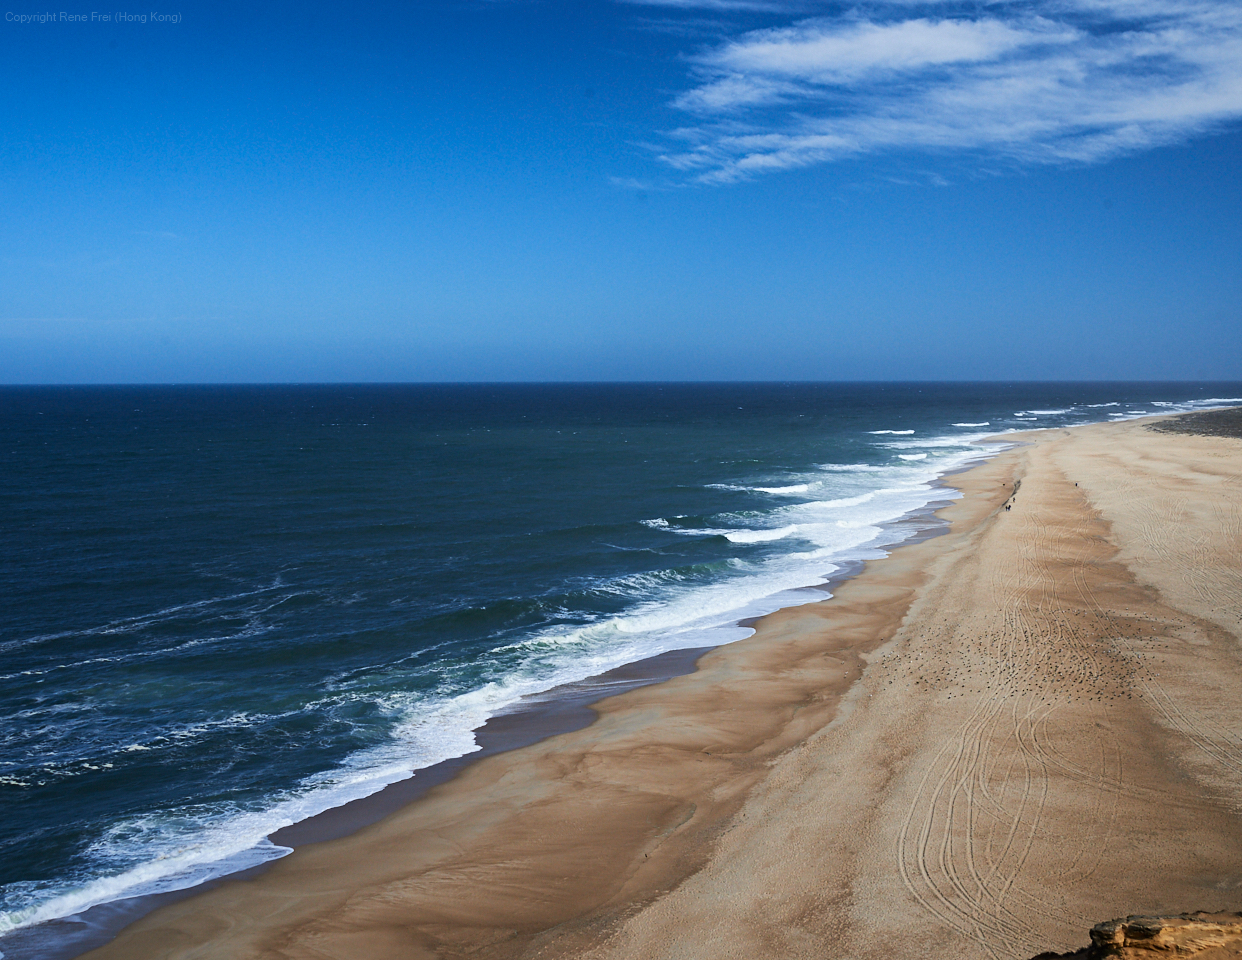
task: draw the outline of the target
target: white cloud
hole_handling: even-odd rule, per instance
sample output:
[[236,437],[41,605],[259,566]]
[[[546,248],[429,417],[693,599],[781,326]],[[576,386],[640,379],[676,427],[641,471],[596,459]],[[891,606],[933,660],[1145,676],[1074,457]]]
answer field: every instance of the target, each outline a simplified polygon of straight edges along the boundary
[[1242,118],[1242,4],[1188,0],[1032,0],[988,5],[986,17],[950,2],[934,4],[897,1],[870,7],[870,13],[808,19],[775,28],[746,32],[690,58],[693,85],[675,98],[674,105],[697,119],[675,134],[683,145],[665,154],[666,162],[705,181],[718,182],[879,151],[972,152],[1024,162],[1090,162],[1187,138]]
[[701,58],[701,63],[716,71],[728,71],[732,77],[783,76],[817,84],[842,84],[883,72],[912,71],[943,64],[992,60],[1022,45],[1072,40],[1076,31],[1049,29],[1047,22],[1037,21],[1031,26],[1016,27],[995,19],[973,20],[932,20],[921,18],[886,23],[862,22],[840,24],[829,21],[813,21],[790,28],[755,32]]
[[674,104],[682,109],[704,113],[720,113],[747,106],[775,103],[802,94],[799,85],[778,81],[767,77],[732,74],[701,85],[679,96]]

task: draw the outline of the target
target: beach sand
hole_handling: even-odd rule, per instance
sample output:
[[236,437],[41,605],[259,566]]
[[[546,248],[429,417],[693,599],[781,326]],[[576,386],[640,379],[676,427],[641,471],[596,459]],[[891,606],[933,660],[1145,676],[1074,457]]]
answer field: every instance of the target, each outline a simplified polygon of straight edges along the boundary
[[95,960],[162,958],[633,958],[1020,958],[1083,946],[1092,923],[1127,914],[1238,910],[1242,897],[1242,440],[1158,433],[1131,421],[1022,435],[1025,444],[951,479],[965,497],[941,511],[951,531],[874,562],[826,602],[783,610],[762,619],[753,637],[706,654],[697,672],[602,701],[594,725],[475,763],[419,800],[351,836],[301,847],[256,879],[233,882],[155,911],[88,956]]

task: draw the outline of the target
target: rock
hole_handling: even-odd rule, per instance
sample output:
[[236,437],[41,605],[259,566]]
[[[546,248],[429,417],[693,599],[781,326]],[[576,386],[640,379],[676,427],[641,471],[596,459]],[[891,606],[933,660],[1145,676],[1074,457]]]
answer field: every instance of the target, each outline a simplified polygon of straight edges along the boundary
[[1151,424],[1148,428],[1159,432],[1234,437],[1242,438],[1242,408],[1233,407],[1228,409],[1208,411],[1173,418]]
[[1194,957],[1200,960],[1220,960],[1242,956],[1242,913],[1210,913],[1198,912],[1172,916],[1130,916],[1097,924],[1090,932],[1091,946],[1068,954],[1044,953],[1032,960],[1105,960],[1110,957],[1119,960],[1169,960]]

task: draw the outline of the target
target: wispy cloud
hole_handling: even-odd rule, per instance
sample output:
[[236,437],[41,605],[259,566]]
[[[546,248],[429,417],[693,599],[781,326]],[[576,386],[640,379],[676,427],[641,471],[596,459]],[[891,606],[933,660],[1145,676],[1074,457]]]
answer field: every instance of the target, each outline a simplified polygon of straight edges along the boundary
[[614,177],[609,178],[611,184],[619,189],[644,193],[666,190],[670,188],[668,184],[664,184],[649,180],[630,177]]
[[[666,163],[704,182],[729,182],[762,173],[884,151],[973,153],[1025,163],[1091,162],[1188,138],[1242,117],[1242,4],[1217,0],[1024,0],[980,6],[895,0],[836,15],[807,18],[734,36],[688,57],[692,85],[672,102],[693,120],[672,134],[678,146],[664,153]],[[707,7],[709,0],[683,0]]]

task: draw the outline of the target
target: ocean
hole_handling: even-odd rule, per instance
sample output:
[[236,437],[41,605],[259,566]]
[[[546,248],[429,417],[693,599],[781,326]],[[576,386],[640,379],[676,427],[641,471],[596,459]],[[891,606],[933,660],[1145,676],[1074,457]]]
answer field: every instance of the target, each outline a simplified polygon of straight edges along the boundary
[[827,580],[885,552],[906,535],[898,520],[954,495],[937,478],[1004,447],[980,438],[1032,429],[1242,403],[1242,383],[791,384],[354,385],[0,388],[0,653],[0,949],[14,959],[30,928],[116,901],[181,889],[280,857],[289,849],[268,839],[275,831],[476,749],[474,729],[533,695],[669,651],[714,646],[750,635],[738,622],[781,607],[824,599]]

